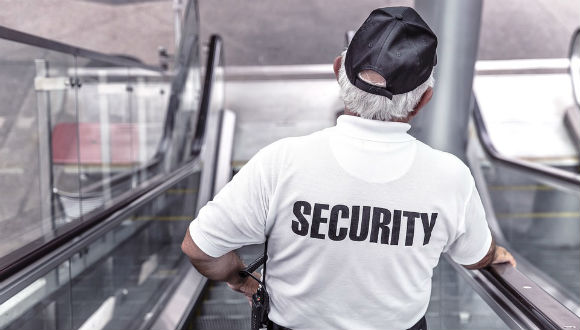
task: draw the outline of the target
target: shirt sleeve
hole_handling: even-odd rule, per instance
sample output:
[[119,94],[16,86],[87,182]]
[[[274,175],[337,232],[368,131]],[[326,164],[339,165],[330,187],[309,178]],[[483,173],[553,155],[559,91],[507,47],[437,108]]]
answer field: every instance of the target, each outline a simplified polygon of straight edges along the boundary
[[269,174],[273,171],[269,170],[270,165],[262,150],[255,155],[212,200],[201,209],[196,219],[192,221],[189,227],[190,235],[198,247],[208,255],[214,257],[219,257],[231,251],[246,245],[263,243],[266,239],[265,230],[266,219],[268,211],[271,190]]
[[471,265],[476,263],[483,259],[489,250],[492,242],[492,236],[487,223],[484,208],[472,178],[472,187],[471,194],[467,201],[465,208],[464,216],[461,220],[460,218],[455,238],[450,242],[447,252],[450,257],[456,262],[463,265]]

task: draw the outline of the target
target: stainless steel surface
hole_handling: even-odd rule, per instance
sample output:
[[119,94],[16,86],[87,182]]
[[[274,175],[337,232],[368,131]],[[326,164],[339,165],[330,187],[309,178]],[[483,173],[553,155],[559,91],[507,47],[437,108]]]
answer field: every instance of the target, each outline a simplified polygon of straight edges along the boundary
[[568,129],[570,136],[576,147],[580,155],[580,108],[576,107],[566,109],[565,119],[564,117],[566,126]]
[[573,33],[570,46],[569,57],[570,65],[569,70],[576,107],[567,109],[565,116],[565,122],[578,151],[580,152],[580,27]]
[[477,100],[474,98],[472,101],[471,106],[473,113],[473,122],[476,128],[476,132],[481,143],[482,148],[490,158],[505,165],[528,173],[540,178],[549,184],[556,185],[573,193],[580,194],[580,175],[573,172],[563,170],[558,168],[504,156],[497,151],[492,142],[487,131]]
[[184,321],[184,316],[187,316],[193,308],[193,303],[202,293],[201,291],[206,284],[207,279],[198,272],[191,265],[188,260],[185,260],[186,265],[184,266],[188,268],[187,273],[184,277],[180,279],[180,283],[175,292],[166,304],[153,324],[150,329],[155,330],[160,330],[181,329]]
[[574,98],[577,105],[580,106],[580,27],[572,34],[569,50],[569,60],[570,62],[569,71],[572,83],[573,89]]
[[235,130],[236,118],[235,112],[227,109],[223,111],[221,121],[221,133],[219,137],[219,144],[217,158],[216,171],[213,191],[216,193],[220,191],[230,180],[232,175],[232,165],[233,147]]
[[464,158],[466,130],[469,114],[469,107],[472,90],[473,73],[478,47],[482,6],[482,0],[467,1],[455,0],[434,1],[426,0],[416,0],[414,6],[438,36],[438,63],[435,69],[436,87],[431,101],[412,122],[411,134],[435,148],[452,153],[460,158]]

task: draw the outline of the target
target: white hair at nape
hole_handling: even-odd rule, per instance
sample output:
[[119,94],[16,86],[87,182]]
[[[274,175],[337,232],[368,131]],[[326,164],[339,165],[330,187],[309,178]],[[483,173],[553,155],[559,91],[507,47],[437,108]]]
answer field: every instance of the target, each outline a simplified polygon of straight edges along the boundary
[[433,71],[427,80],[412,91],[402,94],[393,95],[392,100],[384,96],[372,94],[364,91],[353,85],[347,77],[344,65],[346,54],[346,50],[342,54],[342,62],[339,71],[339,76],[338,81],[341,88],[341,96],[347,109],[352,112],[357,114],[362,118],[387,121],[406,118],[413,110],[419,102],[422,96],[428,88],[434,85]]

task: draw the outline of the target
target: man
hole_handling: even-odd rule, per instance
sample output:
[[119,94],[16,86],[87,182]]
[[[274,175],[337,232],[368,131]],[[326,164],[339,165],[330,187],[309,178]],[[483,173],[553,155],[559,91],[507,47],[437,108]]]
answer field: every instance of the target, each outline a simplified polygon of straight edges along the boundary
[[424,316],[430,299],[432,271],[444,251],[455,261],[472,269],[484,267],[492,263],[515,262],[505,249],[495,246],[486,222],[483,207],[469,169],[453,155],[432,149],[406,133],[410,127],[407,123],[431,99],[437,40],[433,32],[413,9],[404,7],[375,9],[356,33],[347,51],[333,62],[345,107],[345,114],[339,118],[336,126],[306,136],[280,140],[259,151],[215,198],[200,210],[198,218],[192,222],[182,245],[183,250],[202,274],[213,280],[227,281],[231,288],[250,296],[258,289],[255,280],[239,278],[237,274],[244,266],[233,250],[245,245],[268,242],[267,280],[271,306],[269,317],[275,329],[426,329]]

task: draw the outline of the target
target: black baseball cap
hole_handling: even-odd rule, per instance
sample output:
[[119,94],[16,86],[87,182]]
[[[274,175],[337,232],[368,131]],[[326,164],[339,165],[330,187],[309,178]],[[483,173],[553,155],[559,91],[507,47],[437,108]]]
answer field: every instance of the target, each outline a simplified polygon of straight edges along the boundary
[[[348,47],[345,62],[346,74],[351,83],[362,90],[373,94],[385,96],[392,100],[393,95],[406,93],[415,89],[428,79],[437,61],[436,53],[437,37],[425,22],[413,8],[407,7],[386,7],[373,10],[355,34]],[[359,77],[359,73],[365,70],[372,70],[381,75],[386,81],[386,87],[374,85],[366,82]]]

